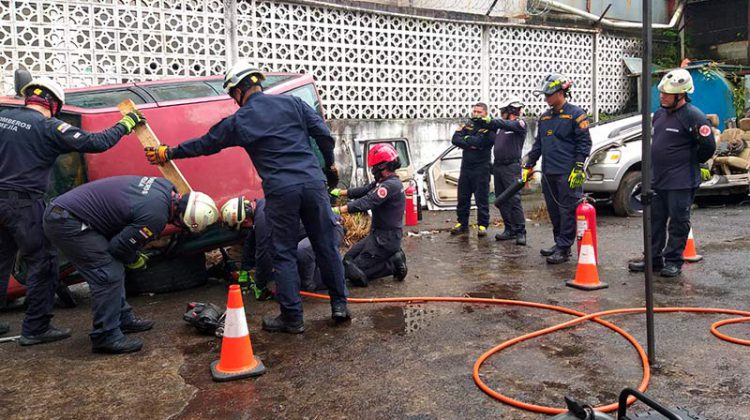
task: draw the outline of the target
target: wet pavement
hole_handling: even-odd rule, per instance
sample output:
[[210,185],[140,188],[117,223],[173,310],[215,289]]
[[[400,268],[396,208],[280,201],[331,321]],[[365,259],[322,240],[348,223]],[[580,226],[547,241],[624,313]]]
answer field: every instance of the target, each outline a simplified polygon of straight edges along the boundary
[[[200,288],[172,294],[129,298],[138,315],[158,320],[154,330],[138,335],[146,342],[143,352],[125,356],[91,355],[87,332],[90,322],[88,299],[83,287],[76,292],[81,302],[77,309],[59,309],[54,323],[74,329],[73,337],[61,342],[24,348],[12,343],[0,344],[0,418],[116,418],[343,419],[347,418],[452,419],[538,419],[546,416],[523,411],[491,399],[477,388],[470,373],[474,362],[484,352],[504,340],[571,319],[569,315],[539,309],[465,303],[352,304],[354,318],[350,325],[332,326],[328,303],[305,298],[306,333],[300,335],[270,334],[260,330],[260,316],[277,313],[276,303],[245,300],[253,348],[269,370],[262,377],[226,383],[212,383],[208,364],[219,357],[218,341],[199,334],[180,319],[188,301],[207,301],[224,305],[227,289],[217,281]],[[537,250],[551,245],[551,226],[545,221],[529,222],[529,246],[523,247],[473,235],[452,238],[446,231],[454,218],[451,212],[430,213],[404,242],[411,272],[403,284],[387,279],[377,280],[367,289],[351,289],[352,297],[457,296],[527,300],[589,312],[644,305],[643,276],[627,273],[627,260],[638,257],[641,247],[641,219],[625,219],[604,215],[599,216],[600,277],[610,288],[586,293],[563,285],[575,273],[575,263],[547,266]],[[517,345],[487,360],[481,371],[482,379],[494,389],[526,402],[562,407],[564,394],[594,404],[614,402],[621,388],[638,386],[642,373],[635,350],[621,337],[598,325],[590,323]],[[750,348],[722,342],[709,333],[710,324],[728,316],[678,313],[656,315],[656,355],[661,367],[655,370],[647,393],[666,404],[687,407],[709,419],[750,419]],[[681,279],[655,278],[656,306],[717,307],[750,310],[750,207],[732,205],[720,208],[698,208],[692,218],[699,252],[706,257],[701,263],[686,265]],[[645,344],[645,316],[638,314],[609,318]],[[725,326],[721,331],[750,340],[750,324]],[[0,315],[18,333],[22,314],[19,308]]]

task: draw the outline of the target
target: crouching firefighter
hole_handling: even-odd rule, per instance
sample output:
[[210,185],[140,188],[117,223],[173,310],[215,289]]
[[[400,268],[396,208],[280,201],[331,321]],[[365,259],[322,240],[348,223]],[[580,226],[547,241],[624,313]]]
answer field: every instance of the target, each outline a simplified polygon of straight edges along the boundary
[[403,281],[407,274],[406,256],[401,248],[403,218],[405,207],[405,196],[401,181],[395,172],[401,164],[397,151],[391,144],[381,143],[372,147],[368,153],[367,162],[375,179],[372,183],[362,187],[345,190],[333,189],[330,194],[336,197],[346,197],[355,199],[342,206],[332,208],[335,214],[362,212],[372,210],[372,223],[369,235],[354,245],[345,255],[343,260],[345,275],[355,286],[367,287],[369,280],[392,275],[396,281]]
[[173,184],[164,178],[133,176],[117,176],[84,184],[54,199],[44,213],[44,231],[49,239],[68,259],[87,282],[90,288],[93,317],[93,330],[90,334],[93,352],[118,354],[139,351],[144,344],[141,340],[123,335],[153,328],[154,321],[136,318],[126,300],[124,287],[125,269],[142,270],[146,269],[147,257],[140,252],[146,243],[157,238],[168,222],[194,233],[199,233],[218,220],[218,211],[212,199],[206,195],[198,192],[181,195],[177,193]]
[[[250,289],[257,300],[268,300],[273,298],[273,294],[270,290],[269,284],[273,279],[273,262],[271,230],[265,216],[265,199],[247,200],[243,196],[226,201],[221,210],[223,224],[230,228],[240,230],[247,230],[247,235],[244,241],[240,274],[238,281],[243,289]],[[301,283],[301,289],[310,292],[327,289],[326,280],[321,275],[310,240],[307,236],[302,223],[300,223],[297,250],[297,266]],[[344,235],[343,228],[340,223],[340,217],[336,216],[336,225],[334,231],[335,242],[340,246]],[[255,276],[252,275],[251,269],[255,269]]]

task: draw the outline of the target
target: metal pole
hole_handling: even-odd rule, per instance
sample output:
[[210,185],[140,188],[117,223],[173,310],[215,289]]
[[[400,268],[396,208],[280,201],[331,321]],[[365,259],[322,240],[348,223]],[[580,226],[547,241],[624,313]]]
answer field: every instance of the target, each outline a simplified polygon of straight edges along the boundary
[[642,186],[644,250],[646,309],[647,337],[647,347],[649,363],[653,366],[656,358],[655,351],[653,293],[653,281],[652,258],[651,199],[653,195],[651,188],[651,91],[652,31],[652,6],[650,0],[643,0],[643,23],[642,27],[643,53],[641,81],[642,121]]

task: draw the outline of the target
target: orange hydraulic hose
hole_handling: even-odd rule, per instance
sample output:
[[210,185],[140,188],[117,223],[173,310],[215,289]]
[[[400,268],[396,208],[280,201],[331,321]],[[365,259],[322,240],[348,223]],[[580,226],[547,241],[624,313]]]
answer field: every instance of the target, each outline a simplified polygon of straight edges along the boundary
[[[505,341],[482,354],[475,363],[472,371],[474,381],[481,390],[490,396],[504,403],[529,411],[547,414],[558,414],[568,411],[565,409],[531,404],[516,400],[492,389],[482,381],[479,371],[483,363],[493,355],[520,342],[548,334],[588,321],[596,322],[616,332],[630,342],[638,353],[643,371],[643,377],[637,388],[641,393],[645,391],[650,380],[650,369],[646,353],[637,340],[619,327],[609,322],[598,319],[607,316],[625,314],[641,313],[645,312],[645,308],[628,308],[605,311],[589,314],[558,306],[525,301],[484,298],[454,297],[398,297],[394,298],[348,298],[350,303],[406,303],[429,302],[451,302],[479,304],[512,305],[551,310],[577,316],[575,319],[513,338]],[[720,339],[739,344],[750,346],[750,340],[744,340],[735,338],[719,333],[717,329],[723,325],[745,322],[750,322],[750,312],[737,310],[715,308],[681,307],[654,308],[656,313],[686,312],[691,313],[714,313],[743,316],[743,318],[730,319],[717,322],[711,326],[711,332]],[[616,410],[618,406],[617,402],[595,407],[597,411],[607,412]],[[314,298],[328,300],[329,296],[301,291],[301,295]],[[632,403],[636,398],[632,397],[628,399],[628,404]]]

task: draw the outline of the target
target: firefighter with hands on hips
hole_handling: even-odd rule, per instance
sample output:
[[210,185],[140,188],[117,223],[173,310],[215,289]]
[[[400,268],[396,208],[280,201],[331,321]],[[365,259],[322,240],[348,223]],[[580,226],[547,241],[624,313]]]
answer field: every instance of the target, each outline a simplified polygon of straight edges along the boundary
[[148,242],[158,237],[167,224],[171,223],[193,233],[199,233],[218,220],[218,211],[212,199],[204,194],[195,191],[180,196],[171,182],[162,178],[135,176],[116,176],[84,184],[54,199],[44,213],[44,231],[54,246],[64,254],[89,285],[93,318],[93,330],[90,334],[93,352],[118,354],[139,351],[143,344],[142,340],[125,336],[125,334],[149,330],[153,327],[154,321],[136,318],[125,298],[125,269],[146,270],[147,257],[140,251]]
[[[137,111],[129,113],[112,127],[100,132],[88,133],[57,118],[65,102],[65,95],[61,86],[47,77],[38,77],[22,87],[19,93],[25,97],[25,107],[0,110],[0,307],[6,304],[8,280],[18,254],[27,264],[28,269],[26,303],[27,308],[19,341],[20,345],[30,345],[60,340],[71,336],[68,328],[58,328],[50,324],[53,310],[55,292],[59,285],[59,277],[56,253],[45,236],[42,227],[42,220],[45,207],[43,196],[47,190],[49,174],[58,156],[71,152],[94,153],[104,152],[112,147],[145,118]],[[0,325],[0,331],[7,329],[7,325]]]
[[477,206],[478,237],[486,237],[490,220],[489,207],[489,188],[491,165],[491,150],[494,144],[495,131],[491,130],[487,104],[478,103],[473,106],[471,119],[457,129],[452,138],[452,144],[463,150],[458,186],[457,223],[450,231],[452,235],[468,233],[472,194]]
[[[493,166],[495,195],[499,195],[517,182],[522,173],[521,167],[522,151],[527,132],[527,126],[524,120],[520,118],[524,106],[523,102],[516,98],[512,98],[503,103],[501,110],[501,120],[492,120],[491,124],[492,130],[496,130],[494,149],[494,161]],[[517,245],[526,245],[525,217],[521,203],[521,196],[519,192],[501,204],[499,209],[504,223],[504,231],[495,235],[497,241],[514,240]]]
[[542,185],[545,201],[553,227],[554,245],[547,249],[542,249],[541,253],[549,264],[557,264],[569,261],[571,249],[576,237],[576,207],[582,195],[582,186],[585,180],[584,163],[589,155],[592,145],[587,114],[580,108],[566,101],[573,82],[561,74],[551,74],[545,77],[535,95],[543,94],[550,108],[541,115],[535,140],[522,173],[522,178],[525,182],[538,159],[542,156]]
[[[261,179],[266,203],[266,215],[273,234],[274,278],[281,314],[275,318],[267,317],[263,319],[263,329],[270,332],[304,333],[303,311],[296,257],[299,220],[302,220],[316,255],[316,260],[330,295],[332,319],[339,323],[352,318],[347,306],[347,292],[343,269],[335,239],[335,220],[331,210],[326,181],[332,189],[338,182],[338,174],[334,162],[334,140],[321,117],[308,105],[299,98],[292,95],[265,95],[261,84],[265,78],[261,71],[246,62],[238,62],[227,71],[224,82],[224,89],[240,107],[236,112],[211,127],[207,134],[174,147],[163,145],[156,148],[146,148],[146,156],[154,164],[161,164],[170,160],[215,154],[225,148],[239,146],[247,151]],[[322,170],[310,143],[311,136],[317,144],[326,162]]]
[[[654,193],[651,204],[652,212],[652,236],[653,258],[651,262],[654,271],[665,277],[680,276],[684,250],[691,226],[690,222],[691,208],[697,189],[702,182],[712,178],[709,169],[701,164],[712,157],[716,147],[714,135],[709,121],[703,112],[691,104],[688,95],[694,92],[693,80],[688,70],[676,69],[669,72],[663,77],[658,86],[661,108],[653,114],[652,171],[652,185]],[[629,270],[637,272],[645,271],[645,261],[629,263]]]
[[[259,199],[251,201],[241,197],[228,200],[221,208],[222,222],[229,228],[238,230],[243,229],[248,230],[243,247],[242,258],[238,283],[243,287],[252,290],[256,300],[269,300],[273,298],[273,294],[268,287],[268,283],[272,281],[273,269],[272,246],[271,233],[265,215],[265,199]],[[304,226],[300,225],[297,249],[297,262],[302,290],[313,292],[325,289],[325,285],[316,262],[315,255],[312,245],[304,230]],[[336,244],[340,245],[344,236],[344,230],[338,215],[335,229]],[[250,272],[255,269],[254,277]]]
[[405,206],[405,196],[400,178],[395,172],[401,165],[398,153],[392,145],[387,143],[378,143],[368,151],[367,162],[376,181],[365,186],[346,190],[333,189],[330,194],[335,197],[345,197],[353,199],[345,205],[333,208],[334,213],[339,214],[372,211],[372,219],[371,230],[368,236],[356,243],[345,255],[343,260],[346,276],[354,286],[367,287],[370,280],[392,275],[395,280],[403,281],[407,274],[406,256],[401,248],[403,221]]

